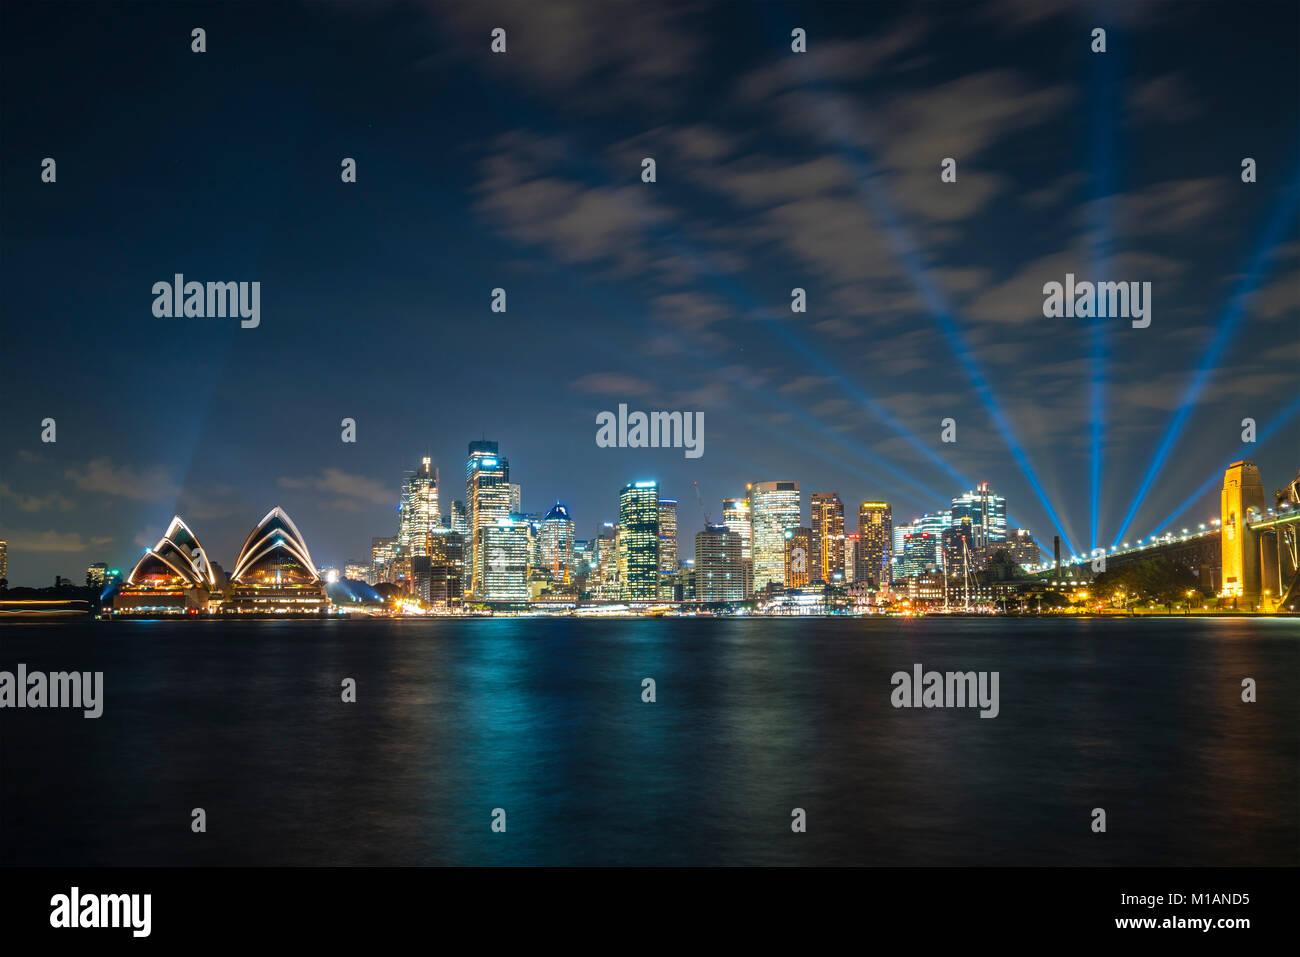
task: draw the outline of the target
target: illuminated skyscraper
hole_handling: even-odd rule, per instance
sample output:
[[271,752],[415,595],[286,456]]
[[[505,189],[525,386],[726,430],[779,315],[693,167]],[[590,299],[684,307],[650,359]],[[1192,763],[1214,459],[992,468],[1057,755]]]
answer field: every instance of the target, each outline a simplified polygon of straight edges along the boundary
[[813,548],[812,531],[805,526],[785,530],[784,577],[786,587],[795,588],[810,584],[816,564],[816,555]]
[[440,514],[438,504],[438,484],[436,472],[431,468],[431,459],[425,456],[419,469],[409,473],[403,482],[399,510],[399,524],[398,543],[410,556],[427,556],[429,547],[428,536],[440,523]]
[[466,504],[459,500],[454,500],[451,504],[451,509],[449,514],[450,526],[451,531],[457,532],[468,539],[469,527]]
[[529,541],[527,522],[502,517],[494,523],[480,528],[483,551],[483,560],[481,570],[482,600],[496,602],[523,602],[529,599],[528,581]]
[[[496,526],[498,521],[510,519],[513,495],[509,477],[509,460],[499,454],[497,441],[480,440],[469,443],[466,467],[466,508],[470,537],[467,543],[469,552],[468,571],[469,593],[475,597],[486,597],[484,571],[486,567],[485,529]],[[527,558],[527,528],[520,529],[524,537],[525,563]]]
[[546,515],[542,521],[539,536],[540,565],[550,574],[552,580],[558,582],[567,582],[573,565],[574,547],[574,524],[565,505],[557,503]]
[[613,523],[604,523],[595,541],[596,551],[597,577],[596,584],[590,588],[598,599],[613,600],[620,598],[619,570],[618,527]]
[[659,525],[658,564],[661,580],[660,597],[670,601],[674,596],[674,587],[672,577],[677,573],[678,559],[678,530],[677,526],[678,512],[678,504],[676,500],[660,498],[658,505],[658,521]]
[[108,570],[107,563],[93,563],[88,566],[86,576],[86,583],[88,587],[102,588],[106,581]]
[[868,582],[877,587],[888,585],[890,578],[890,569],[892,546],[892,508],[888,503],[867,501],[861,504],[859,511],[859,539],[856,557],[857,563],[855,579],[860,582]]
[[750,498],[753,544],[754,592],[760,592],[770,583],[785,586],[785,530],[799,527],[801,506],[799,484],[791,480],[754,483],[750,491]]
[[725,526],[709,525],[695,536],[694,596],[696,600],[706,602],[731,602],[744,600],[746,593],[741,555],[741,536]]
[[753,593],[753,559],[752,548],[753,536],[749,497],[723,499],[722,524],[740,535],[744,585],[746,599]]
[[522,513],[522,486],[518,483],[511,483],[510,488],[510,493],[511,499],[510,510],[512,514],[518,514]]
[[901,550],[900,559],[896,565],[900,577],[919,576],[936,567],[936,541],[930,533],[912,530],[905,534]]
[[837,493],[818,492],[811,495],[811,527],[812,555],[815,559],[815,567],[810,568],[811,580],[827,583],[838,583],[844,580],[844,506]]
[[1004,498],[995,494],[986,481],[977,487],[952,500],[951,521],[954,526],[965,520],[969,523],[972,535],[971,548],[981,565],[994,548],[1007,540],[1006,503]]
[[657,481],[647,481],[627,484],[620,493],[619,530],[619,558],[622,598],[629,600],[655,600],[658,596],[659,563],[658,558],[659,536],[659,503]]
[[428,599],[432,604],[439,606],[453,606],[459,604],[463,598],[464,538],[461,534],[445,529],[438,529],[431,535],[430,564],[430,585]]
[[915,530],[932,536],[935,546],[935,553],[932,564],[935,568],[942,565],[942,556],[941,551],[944,531],[952,525],[952,517],[950,509],[935,513],[927,513],[914,520],[912,524]]
[[371,568],[369,582],[373,585],[384,583],[393,583],[397,582],[396,561],[398,548],[397,539],[394,537],[372,538]]
[[858,547],[860,542],[860,536],[857,532],[846,533],[845,540],[845,583],[852,583],[856,581]]

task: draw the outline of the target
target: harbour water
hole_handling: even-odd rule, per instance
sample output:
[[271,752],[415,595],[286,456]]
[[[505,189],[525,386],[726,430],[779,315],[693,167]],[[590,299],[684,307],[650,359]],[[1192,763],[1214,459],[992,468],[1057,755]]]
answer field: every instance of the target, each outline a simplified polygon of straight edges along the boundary
[[[103,715],[89,720],[76,709],[0,710],[0,863],[79,865],[589,864],[1142,865],[1296,865],[1300,846],[1300,629],[1294,619],[552,619],[117,622],[0,626],[0,669],[103,671]],[[890,676],[920,664],[926,671],[997,671],[1000,697],[997,718],[982,719],[977,708],[895,708]],[[1258,701],[1242,702],[1242,679],[1255,680]],[[195,807],[206,812],[206,833],[190,829]],[[346,678],[356,680],[356,703],[341,701]],[[796,807],[806,814],[806,834],[791,831]],[[1105,809],[1106,832],[1093,832],[1094,808]],[[655,679],[655,702],[643,702],[644,678]],[[491,830],[497,808],[505,811],[505,833]]]

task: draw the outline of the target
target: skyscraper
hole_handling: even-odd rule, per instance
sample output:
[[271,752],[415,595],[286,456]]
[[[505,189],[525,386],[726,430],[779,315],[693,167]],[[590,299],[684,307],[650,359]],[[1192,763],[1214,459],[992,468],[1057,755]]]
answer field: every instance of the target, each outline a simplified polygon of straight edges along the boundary
[[909,577],[921,575],[935,567],[936,545],[935,538],[929,533],[912,530],[905,535],[901,552],[901,559],[897,564],[900,577]]
[[770,481],[753,484],[750,493],[750,502],[753,542],[754,592],[762,591],[770,583],[785,586],[785,531],[799,526],[801,505],[798,481]]
[[[484,597],[486,560],[485,529],[495,526],[499,520],[510,519],[513,495],[509,479],[509,460],[499,454],[497,441],[480,440],[469,443],[466,467],[466,509],[470,537],[467,543],[469,552],[468,572],[469,592],[476,597]],[[524,537],[525,561],[527,557],[527,527],[520,530]]]
[[695,599],[704,602],[730,602],[743,600],[746,596],[741,555],[742,540],[739,534],[725,526],[709,525],[695,536]]
[[858,532],[846,533],[845,540],[845,583],[852,583],[856,581],[858,548],[860,541],[860,536]]
[[753,564],[752,545],[753,537],[749,497],[723,499],[722,523],[729,529],[738,533],[741,538],[741,556],[746,599],[753,593]]
[[618,527],[613,523],[604,523],[595,541],[597,573],[595,586],[590,588],[598,599],[614,600],[620,597],[619,572]]
[[836,492],[818,492],[811,495],[811,555],[815,557],[815,567],[810,569],[811,580],[827,583],[843,582],[844,576],[844,504]]
[[394,583],[397,579],[397,574],[395,566],[398,549],[397,539],[394,537],[372,538],[370,584],[375,585],[383,583]]
[[944,510],[936,513],[926,513],[915,519],[912,524],[915,530],[932,536],[935,547],[935,553],[932,564],[935,568],[943,564],[941,551],[944,531],[952,525],[951,510]]
[[464,501],[454,500],[451,504],[451,509],[449,514],[450,526],[451,530],[468,538],[469,527],[467,511]]
[[786,587],[793,588],[800,587],[810,584],[816,564],[816,557],[812,542],[812,530],[806,527],[797,527],[785,530],[784,577]]
[[427,456],[422,459],[420,469],[408,473],[403,481],[399,509],[399,522],[398,543],[410,556],[427,556],[429,547],[428,536],[440,523],[440,513],[438,505],[438,485],[436,472],[431,468],[431,459]]
[[674,591],[672,577],[677,573],[678,559],[677,521],[678,515],[678,504],[676,500],[660,498],[658,505],[658,521],[659,525],[658,566],[661,580],[660,597],[672,600]]
[[483,600],[495,602],[523,602],[529,600],[528,575],[529,534],[527,522],[506,517],[498,519],[492,524],[480,528],[483,551],[483,558],[480,576]]
[[974,559],[982,565],[994,549],[1007,540],[1006,499],[995,494],[986,481],[977,487],[952,500],[951,511],[951,523],[955,525],[966,520],[971,527],[972,539],[970,545]]
[[628,600],[653,600],[658,597],[659,559],[659,502],[657,481],[629,483],[621,490],[619,508],[619,558],[622,597]]
[[867,501],[862,503],[859,510],[859,539],[857,553],[856,581],[867,582],[877,587],[888,585],[890,581],[890,567],[892,547],[892,508],[888,503]]
[[552,580],[558,582],[567,582],[573,565],[574,547],[574,524],[565,505],[557,503],[542,520],[539,537],[540,564],[550,575]]

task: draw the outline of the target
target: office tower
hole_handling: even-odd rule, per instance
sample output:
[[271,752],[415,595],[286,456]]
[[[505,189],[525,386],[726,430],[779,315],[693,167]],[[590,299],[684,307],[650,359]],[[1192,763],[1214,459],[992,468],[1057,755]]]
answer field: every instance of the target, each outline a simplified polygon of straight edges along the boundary
[[622,597],[628,600],[655,600],[658,596],[659,499],[657,481],[629,483],[620,491],[619,508],[619,560]]
[[432,561],[430,555],[426,554],[410,556],[410,595],[426,605],[430,602],[431,592]]
[[1009,529],[1006,545],[1006,549],[1009,557],[1012,562],[1019,565],[1035,565],[1039,563],[1039,548],[1029,529]]
[[[500,455],[496,441],[480,440],[469,443],[466,467],[466,505],[468,528],[468,592],[475,597],[486,597],[485,572],[487,559],[485,529],[496,526],[498,521],[511,518],[513,494],[509,478],[509,460]],[[526,561],[527,533],[526,528],[519,531],[523,535]]]
[[660,498],[658,504],[659,540],[659,571],[663,573],[676,573],[678,564],[677,522],[678,501]]
[[723,499],[722,524],[741,535],[742,559],[744,570],[745,597],[752,595],[753,585],[752,527],[749,497]]
[[857,562],[855,577],[859,582],[868,582],[877,588],[889,585],[892,544],[892,508],[888,503],[867,501],[862,503],[859,510],[859,542],[856,556]]
[[857,532],[846,533],[845,540],[845,583],[852,583],[856,581],[857,563],[857,553],[859,549],[860,536]]
[[961,577],[968,571],[973,572],[978,570],[980,566],[977,557],[975,530],[969,518],[963,518],[945,530],[943,534],[942,548],[944,564],[947,575]]
[[399,507],[399,519],[398,544],[411,556],[424,556],[428,554],[428,535],[440,524],[440,514],[438,504],[438,484],[436,472],[432,469],[430,457],[422,458],[420,469],[409,472],[403,482]]
[[753,484],[750,490],[750,508],[753,540],[752,549],[754,573],[753,591],[760,592],[770,583],[785,586],[785,531],[799,527],[801,506],[799,484],[792,481],[770,481]]
[[428,599],[432,605],[451,606],[460,603],[463,597],[464,552],[464,535],[445,529],[438,529],[430,536],[430,585]]
[[529,539],[527,522],[501,517],[495,523],[480,528],[482,547],[482,558],[480,570],[481,596],[485,601],[522,602],[529,600],[528,577]]
[[107,577],[108,567],[106,563],[99,562],[90,564],[87,568],[86,577],[86,581],[87,587],[102,588],[105,583]]
[[921,575],[935,567],[936,543],[933,536],[927,532],[911,531],[905,535],[898,564],[899,577],[909,577]]
[[454,500],[451,504],[451,510],[449,514],[450,529],[467,538],[469,531],[468,515],[465,503],[459,500]]
[[950,509],[935,513],[927,513],[915,519],[912,524],[915,530],[931,535],[935,544],[936,552],[932,563],[935,568],[943,564],[942,552],[943,532],[952,525],[952,517]]
[[522,486],[518,483],[510,483],[510,510],[512,514],[518,514],[522,513]]
[[395,567],[398,546],[396,537],[387,537],[383,538],[372,538],[370,584],[375,585],[383,583],[394,583],[397,579]]
[[596,586],[592,589],[598,599],[613,600],[620,598],[618,540],[618,527],[613,523],[604,523],[595,541],[596,547],[597,581]]
[[369,583],[370,567],[368,564],[353,560],[345,562],[344,574],[344,578],[349,580],[362,581]]
[[0,579],[7,579],[7,541],[0,540]]
[[801,587],[810,584],[816,563],[816,557],[813,547],[812,529],[805,527],[797,527],[785,530],[784,537],[785,542],[784,559],[784,580],[787,588]]
[[694,600],[706,602],[727,602],[742,601],[746,596],[742,555],[742,539],[739,533],[725,526],[709,525],[695,536],[694,587]]
[[963,521],[968,522],[972,535],[971,550],[977,555],[981,565],[996,547],[1005,542],[1007,533],[1006,502],[1004,498],[995,494],[986,481],[975,488],[952,500],[951,511],[951,522],[954,526]]
[[540,567],[544,568],[554,582],[569,582],[574,560],[574,524],[565,505],[557,503],[546,515],[542,521],[539,532],[539,553]]
[[660,598],[671,601],[675,596],[675,588],[673,579],[678,570],[678,504],[676,500],[660,498],[658,505],[659,538],[658,567],[661,579]]
[[826,583],[841,583],[844,578],[844,544],[845,536],[843,503],[837,493],[819,492],[811,494],[811,520],[812,554],[816,559],[815,567],[811,568],[811,580]]

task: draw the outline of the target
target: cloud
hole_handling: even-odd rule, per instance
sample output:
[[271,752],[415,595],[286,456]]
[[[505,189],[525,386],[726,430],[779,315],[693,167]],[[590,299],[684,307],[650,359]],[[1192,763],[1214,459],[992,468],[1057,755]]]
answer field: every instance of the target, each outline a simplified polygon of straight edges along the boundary
[[139,501],[154,502],[174,499],[180,489],[162,466],[140,470],[124,465],[116,468],[109,458],[97,458],[81,468],[67,470],[64,475],[82,490]]
[[570,387],[576,391],[589,394],[628,397],[649,395],[656,391],[652,385],[644,380],[633,376],[614,373],[590,373],[571,382]]
[[94,537],[86,540],[80,533],[48,531],[36,531],[16,530],[8,534],[8,544],[11,551],[52,552],[72,553],[105,546],[114,540],[110,537]]
[[8,483],[0,482],[0,499],[7,499],[14,502],[21,511],[32,512],[55,508],[65,511],[75,507],[75,503],[57,491],[52,491],[44,495],[27,495],[13,489]]
[[330,467],[324,469],[320,475],[299,478],[291,477],[281,477],[278,481],[280,487],[288,489],[308,489],[332,493],[350,499],[384,505],[392,504],[398,494],[385,483],[367,477],[348,473],[336,468]]

